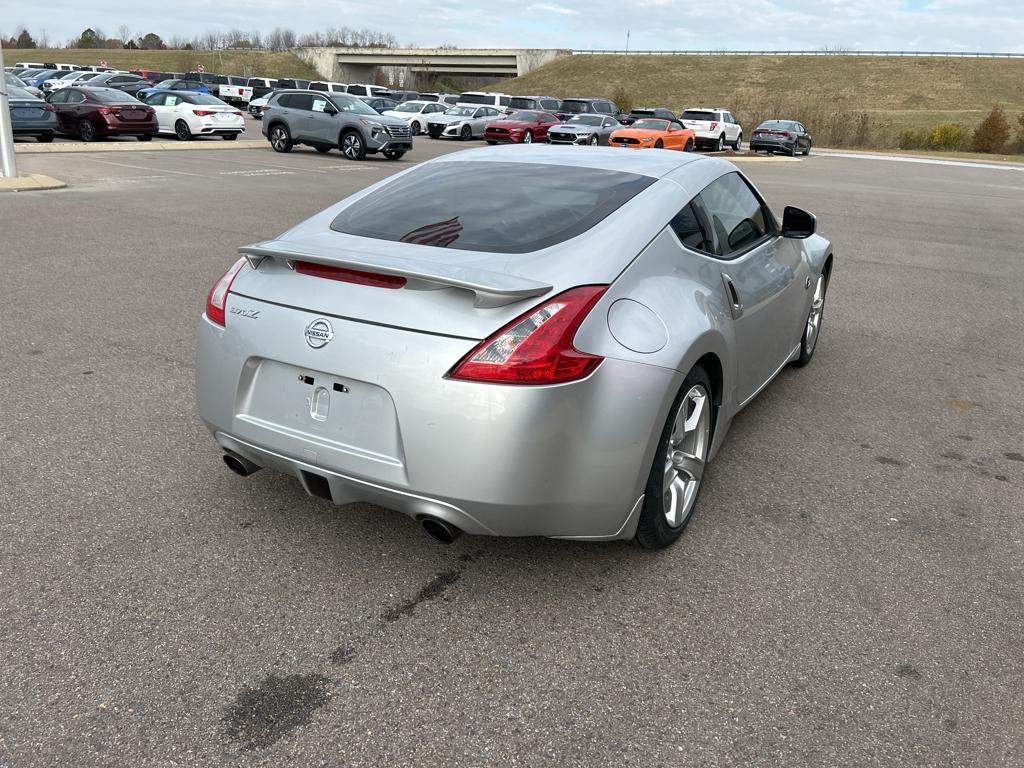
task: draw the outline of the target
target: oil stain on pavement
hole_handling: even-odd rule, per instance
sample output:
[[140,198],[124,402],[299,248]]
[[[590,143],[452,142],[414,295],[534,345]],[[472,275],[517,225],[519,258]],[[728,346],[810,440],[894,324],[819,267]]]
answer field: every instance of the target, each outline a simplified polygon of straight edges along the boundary
[[268,747],[293,730],[310,722],[315,711],[326,704],[330,698],[330,678],[315,673],[307,675],[290,675],[282,677],[271,674],[256,688],[244,687],[233,705],[227,708],[223,719],[226,735],[246,750],[262,749]]

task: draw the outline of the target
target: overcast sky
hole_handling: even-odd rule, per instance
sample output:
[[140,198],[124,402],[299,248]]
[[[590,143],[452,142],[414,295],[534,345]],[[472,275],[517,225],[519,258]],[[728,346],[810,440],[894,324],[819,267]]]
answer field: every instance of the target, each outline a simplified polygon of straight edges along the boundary
[[192,36],[212,28],[271,29],[276,26],[290,27],[299,33],[331,27],[369,28],[394,33],[402,44],[433,46],[446,43],[466,47],[513,47],[625,49],[628,28],[631,49],[820,49],[828,45],[859,49],[1024,52],[1024,0],[712,0],[528,0],[513,4],[468,0],[398,0],[392,3],[340,0],[181,0],[170,3],[125,3],[121,0],[57,0],[46,3],[9,3],[0,17],[0,31],[9,36],[19,24],[36,34],[44,30],[52,42],[62,42],[90,25],[113,37],[122,23],[139,33]]

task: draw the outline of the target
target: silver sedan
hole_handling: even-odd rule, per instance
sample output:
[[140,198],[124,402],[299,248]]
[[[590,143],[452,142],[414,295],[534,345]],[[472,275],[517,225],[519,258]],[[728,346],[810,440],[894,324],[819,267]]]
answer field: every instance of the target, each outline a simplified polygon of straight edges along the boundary
[[487,124],[504,117],[504,113],[493,107],[465,104],[461,104],[447,110],[443,113],[430,115],[427,120],[427,131],[432,138],[456,138],[468,141],[474,138],[483,137]]
[[555,144],[573,144],[595,146],[599,145],[608,146],[610,135],[616,130],[626,127],[613,118],[608,116],[589,114],[581,114],[574,116],[568,120],[550,128],[548,132],[548,142]]
[[243,476],[265,467],[297,477],[308,493],[337,503],[369,502],[410,515],[438,540],[451,541],[460,533],[508,536],[537,535],[591,540],[634,539],[647,548],[676,541],[693,513],[707,465],[722,444],[732,420],[786,365],[807,365],[818,343],[833,257],[811,214],[788,206],[780,222],[748,178],[725,160],[677,152],[506,146],[450,154],[412,168],[327,209],[275,239],[250,246],[211,289],[198,331],[197,407],[231,469]]

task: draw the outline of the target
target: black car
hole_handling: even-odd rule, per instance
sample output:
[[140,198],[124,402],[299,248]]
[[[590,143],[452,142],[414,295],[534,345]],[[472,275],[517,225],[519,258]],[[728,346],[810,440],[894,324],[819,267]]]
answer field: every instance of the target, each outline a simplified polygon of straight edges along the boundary
[[559,119],[564,121],[577,114],[595,114],[611,116],[622,122],[626,116],[612,100],[592,97],[575,97],[562,100],[556,114]]
[[557,113],[560,107],[560,100],[554,97],[546,96],[513,96],[509,102],[509,106],[505,109],[506,113],[522,110],[547,112],[553,114]]
[[276,89],[308,89],[311,81],[303,79],[287,78],[281,78],[277,80]]
[[140,90],[151,87],[151,83],[146,79],[138,75],[126,73],[100,73],[95,76],[82,81],[82,86],[106,88],[115,88],[136,97]]
[[228,76],[209,73],[190,72],[185,74],[185,79],[201,82],[206,85],[210,92],[215,96],[219,96],[219,89],[220,85],[228,84]]
[[368,104],[371,108],[380,113],[384,112],[386,110],[391,110],[398,106],[398,102],[393,99],[381,97],[362,97],[361,100]]
[[648,118],[663,119],[671,121],[676,121],[677,119],[674,113],[670,110],[662,108],[635,108],[630,111],[628,115],[624,116],[620,121],[625,125],[632,125],[636,120]]
[[770,120],[762,122],[753,132],[749,142],[749,149],[754,152],[761,151],[771,154],[778,152],[793,156],[799,153],[806,155],[810,154],[812,142],[811,136],[801,122],[788,120]]

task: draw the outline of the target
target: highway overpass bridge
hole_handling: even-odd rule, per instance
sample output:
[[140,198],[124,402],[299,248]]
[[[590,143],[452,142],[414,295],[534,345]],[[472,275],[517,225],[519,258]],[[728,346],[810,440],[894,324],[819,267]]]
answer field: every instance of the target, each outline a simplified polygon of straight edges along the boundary
[[573,51],[566,49],[417,49],[324,48],[311,47],[294,49],[296,55],[319,72],[323,79],[340,82],[374,82],[379,68],[416,73],[428,73],[461,77],[514,77],[522,75],[559,57],[571,55]]

